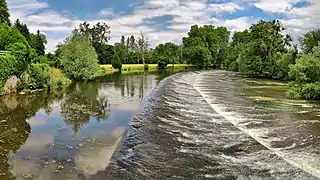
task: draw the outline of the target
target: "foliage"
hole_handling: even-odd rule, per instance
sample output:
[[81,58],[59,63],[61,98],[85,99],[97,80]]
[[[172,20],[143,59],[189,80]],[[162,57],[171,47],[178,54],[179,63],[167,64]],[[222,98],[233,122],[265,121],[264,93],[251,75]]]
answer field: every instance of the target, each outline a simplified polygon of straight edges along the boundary
[[11,24],[10,20],[10,16],[7,5],[6,0],[0,0],[0,24],[3,23],[4,23],[10,26]]
[[45,45],[47,42],[46,37],[43,33],[42,35],[39,30],[38,30],[36,34],[31,33],[30,38],[30,46],[35,49],[37,55],[40,56],[45,55]]
[[149,65],[148,64],[144,64],[144,71],[148,71],[149,69]]
[[97,76],[96,75],[96,74],[99,68],[98,61],[98,56],[90,41],[85,37],[80,35],[74,34],[71,37],[67,38],[67,39],[64,45],[62,45],[61,50],[61,55],[60,53],[61,59],[61,63],[67,75],[74,79],[79,80],[90,80]]
[[296,99],[316,100],[320,100],[320,83],[310,83],[302,84],[294,83],[290,83],[288,93],[289,96]]
[[[230,33],[225,27],[216,27],[211,25],[207,25],[200,27],[197,25],[193,25],[188,33],[188,37],[183,37],[183,46],[185,50],[183,52],[190,52],[192,54],[202,54],[207,59],[197,63],[195,59],[191,60],[186,60],[192,63],[196,63],[198,65],[202,68],[206,68],[207,66],[212,65],[215,67],[221,67],[222,63],[226,59],[228,51],[228,45]],[[191,49],[196,49],[202,51],[197,53]],[[183,56],[188,59],[188,56]],[[208,62],[208,58],[209,60],[211,62]],[[210,56],[210,58],[207,57]]]
[[153,52],[153,59],[157,60],[159,62],[161,61],[165,61],[167,65],[168,64],[174,64],[178,63],[181,57],[181,51],[179,46],[173,43],[167,43],[165,44],[161,44],[156,47]]
[[128,57],[129,53],[127,48],[126,47],[126,46],[121,43],[115,43],[114,48],[114,49],[116,53],[119,57],[122,63],[126,64],[130,64],[128,62]]
[[318,42],[320,41],[320,29],[316,29],[318,30],[314,30],[307,33],[301,38],[299,40],[301,45],[301,49],[305,52],[303,53],[311,53],[314,47],[317,46],[318,46]]
[[18,29],[23,36],[24,36],[26,40],[30,43],[30,35],[31,37],[29,30],[29,29],[26,24],[22,23],[21,23],[19,19],[17,19],[14,24],[14,27]]
[[196,65],[201,68],[206,68],[210,66],[211,64],[211,59],[212,57],[208,48],[201,46],[197,46],[193,47],[185,48],[183,50],[183,56],[187,61],[188,64],[192,64]]
[[115,53],[115,51],[114,46],[106,44],[98,44],[95,46],[94,47],[98,56],[99,64],[110,64],[113,57]]
[[32,62],[33,63],[48,64],[49,64],[49,61],[47,56],[43,55],[42,56],[38,56],[33,59]]
[[158,65],[158,70],[163,70],[167,68],[167,64],[165,60],[159,60]]
[[50,85],[50,71],[49,73],[50,68],[49,65],[45,64],[31,64],[28,70],[27,71],[27,78],[25,84],[26,84],[25,88],[32,90],[37,89],[44,89],[49,87]]
[[13,55],[7,54],[9,55],[0,55],[0,88],[0,95],[2,94],[3,88],[8,78],[13,74],[14,74],[15,70],[16,59]]
[[290,80],[294,81],[297,83],[312,83],[319,82],[320,80],[320,58],[315,57],[311,54],[310,54],[302,56],[300,59],[298,59],[296,64],[290,68],[289,75]]
[[122,65],[119,57],[117,53],[116,53],[113,58],[112,61],[112,65],[114,69],[118,69],[120,72],[122,68]]
[[239,67],[239,71],[243,74],[251,76],[255,76],[271,78],[279,76],[278,71],[277,62],[281,57],[282,53],[287,53],[288,49],[285,47],[291,46],[291,36],[285,36],[281,33],[284,29],[281,25],[279,21],[271,21],[269,22],[261,21],[257,24],[255,24],[250,27],[249,31],[244,34],[246,41],[246,45],[240,49],[241,52],[238,58]]

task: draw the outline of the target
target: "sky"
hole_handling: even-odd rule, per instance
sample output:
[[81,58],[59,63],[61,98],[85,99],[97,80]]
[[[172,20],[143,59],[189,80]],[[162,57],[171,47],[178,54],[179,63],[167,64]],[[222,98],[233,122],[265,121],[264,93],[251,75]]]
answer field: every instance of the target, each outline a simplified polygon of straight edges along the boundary
[[23,23],[27,24],[31,32],[36,32],[38,29],[48,36],[47,52],[53,52],[57,44],[70,35],[72,30],[84,21],[94,24],[98,22],[106,22],[111,28],[111,37],[110,44],[120,41],[121,36],[139,35],[140,31],[142,31],[149,36],[150,43],[153,47],[161,43],[172,42],[180,44],[182,37],[186,36],[190,26],[195,24],[202,25],[208,24],[216,26],[225,26],[232,32],[244,30],[260,20],[267,20],[280,19],[286,29],[285,33],[289,33],[296,40],[304,34],[309,31],[320,27],[320,0],[7,0],[8,5],[11,16],[11,20],[14,21],[19,18]]

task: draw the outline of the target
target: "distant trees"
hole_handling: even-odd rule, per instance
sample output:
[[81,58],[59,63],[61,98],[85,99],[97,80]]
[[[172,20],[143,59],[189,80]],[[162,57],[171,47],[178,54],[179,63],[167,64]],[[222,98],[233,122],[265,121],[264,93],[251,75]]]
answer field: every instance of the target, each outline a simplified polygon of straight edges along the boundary
[[311,53],[314,47],[317,46],[318,46],[318,42],[320,41],[320,29],[316,29],[318,30],[313,30],[307,33],[302,37],[299,39],[301,47],[305,54],[306,53]]
[[161,44],[156,47],[153,52],[153,59],[154,59],[158,62],[164,61],[163,62],[163,64],[173,64],[174,67],[174,64],[179,63],[179,62],[181,58],[181,50],[179,46],[173,43],[167,43],[165,44]]

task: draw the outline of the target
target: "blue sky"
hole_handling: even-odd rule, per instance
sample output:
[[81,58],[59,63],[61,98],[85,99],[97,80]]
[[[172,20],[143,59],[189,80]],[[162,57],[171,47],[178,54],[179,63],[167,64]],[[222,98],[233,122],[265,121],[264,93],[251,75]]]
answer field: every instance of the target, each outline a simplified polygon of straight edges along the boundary
[[87,21],[92,24],[99,22],[106,22],[111,28],[111,37],[110,44],[119,41],[121,36],[138,35],[142,31],[146,33],[149,37],[151,47],[161,43],[170,42],[181,43],[181,37],[185,36],[191,25],[196,24],[202,25],[209,24],[228,27],[231,32],[240,31],[262,19],[265,20],[280,19],[287,29],[285,33],[289,33],[296,39],[308,31],[316,28],[320,28],[320,16],[318,12],[320,5],[320,0],[7,0],[11,16],[12,21],[18,18],[29,26],[30,30],[34,32],[39,29],[47,35],[48,40],[47,51],[54,51],[56,45],[71,33],[72,29],[82,22]]

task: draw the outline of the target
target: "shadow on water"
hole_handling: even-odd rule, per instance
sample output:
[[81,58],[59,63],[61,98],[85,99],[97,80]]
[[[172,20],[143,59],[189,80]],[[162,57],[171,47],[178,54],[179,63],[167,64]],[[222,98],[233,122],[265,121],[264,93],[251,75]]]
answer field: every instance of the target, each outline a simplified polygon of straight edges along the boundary
[[51,95],[44,93],[25,95],[6,96],[0,98],[0,179],[65,179],[85,179],[101,170],[105,169],[114,151],[121,139],[124,132],[127,128],[133,115],[138,111],[141,100],[158,83],[160,79],[170,74],[160,75],[156,73],[148,74],[143,74],[126,75],[116,74],[106,76],[91,82],[84,83],[74,83],[64,92],[57,92]]

